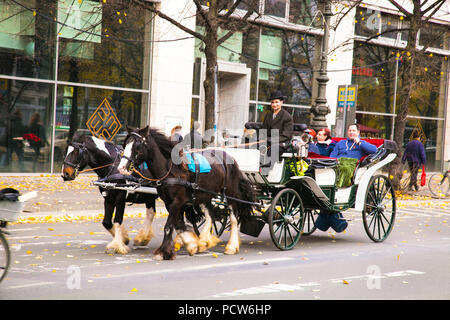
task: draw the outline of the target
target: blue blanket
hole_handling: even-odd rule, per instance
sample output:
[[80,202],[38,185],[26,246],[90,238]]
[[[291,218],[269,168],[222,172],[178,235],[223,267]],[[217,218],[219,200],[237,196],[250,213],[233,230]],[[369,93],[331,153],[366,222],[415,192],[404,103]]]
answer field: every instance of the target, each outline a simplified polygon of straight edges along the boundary
[[[211,167],[209,163],[206,158],[202,155],[198,153],[194,153],[190,154],[191,153],[186,153],[187,162],[189,171],[194,172],[196,172],[196,166],[195,162],[196,162],[198,162],[199,166],[199,172],[202,173],[208,173],[211,171]],[[196,161],[193,159],[192,155],[194,156]]]

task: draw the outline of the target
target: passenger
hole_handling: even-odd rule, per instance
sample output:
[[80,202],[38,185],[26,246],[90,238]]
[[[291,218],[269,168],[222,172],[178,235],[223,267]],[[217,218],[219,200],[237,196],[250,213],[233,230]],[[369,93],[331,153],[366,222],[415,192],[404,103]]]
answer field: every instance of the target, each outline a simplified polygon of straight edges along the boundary
[[170,140],[176,143],[183,141],[183,135],[182,137],[181,132],[182,127],[181,125],[177,125],[171,129],[171,133]]
[[368,142],[361,140],[359,135],[360,133],[359,124],[349,124],[347,131],[347,139],[339,141],[335,146],[331,153],[330,152],[330,157],[335,158],[339,158],[344,157],[348,158],[359,159],[358,160],[364,156],[375,153],[377,151],[377,147]]
[[[356,124],[352,124],[348,126],[347,133],[347,139],[338,142],[330,154],[330,157],[338,158],[339,177],[337,178],[336,187],[348,187],[351,182],[354,170],[359,159],[363,156],[377,152],[377,147],[359,138],[359,126]],[[334,212],[327,210],[321,210],[315,222],[316,227],[320,230],[325,231],[331,226],[336,232],[342,232],[347,228],[348,224],[343,218],[341,213]]]
[[[303,141],[307,143],[308,147],[308,152],[313,152],[317,154],[319,154],[319,150],[315,144],[314,141],[316,134],[315,130],[309,128],[304,131],[307,135],[307,141]],[[304,137],[303,135],[302,138]]]
[[330,129],[326,128],[322,128],[317,132],[316,137],[316,145],[319,151],[319,154],[323,156],[330,156],[330,154],[333,150],[336,144],[336,142],[332,141],[331,133]]

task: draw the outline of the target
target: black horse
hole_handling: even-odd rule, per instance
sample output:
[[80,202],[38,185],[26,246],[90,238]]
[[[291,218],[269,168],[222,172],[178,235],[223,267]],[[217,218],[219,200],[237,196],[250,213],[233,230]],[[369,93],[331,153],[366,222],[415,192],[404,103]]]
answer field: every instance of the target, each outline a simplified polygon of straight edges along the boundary
[[[129,239],[126,230],[122,224],[126,202],[139,203],[145,203],[146,209],[146,216],[143,227],[138,233],[132,242],[136,246],[144,246],[148,244],[154,235],[152,229],[152,223],[156,212],[155,201],[159,195],[140,193],[134,193],[127,195],[127,191],[122,190],[106,189],[99,187],[101,193],[104,198],[104,213],[103,226],[113,235],[113,240],[106,247],[107,252],[126,254],[130,251],[128,247]],[[68,144],[67,153],[62,166],[62,177],[64,181],[73,180],[77,177],[78,173],[87,166],[92,167],[100,179],[111,175],[118,174],[117,166],[120,160],[120,155],[123,150],[121,146],[117,146],[111,143],[92,136],[76,133],[73,138]]]
[[[211,199],[218,193],[228,197],[231,227],[230,238],[225,248],[225,254],[236,254],[239,250],[239,235],[237,218],[244,219],[250,216],[252,211],[251,203],[254,199],[254,192],[251,184],[243,175],[234,159],[221,150],[209,150],[201,152],[211,165],[210,172],[197,174],[189,171],[184,163],[179,161],[183,154],[181,148],[175,148],[176,144],[160,132],[147,126],[142,129],[133,129],[127,127],[128,135],[124,142],[125,150],[118,169],[123,174],[129,174],[129,168],[131,164],[135,167],[145,162],[149,168],[151,175],[158,180],[158,194],[164,202],[169,214],[164,229],[164,238],[160,248],[155,251],[154,258],[168,260],[175,258],[173,236],[174,227],[177,233],[175,242],[186,246],[186,250],[191,255],[216,245],[218,241],[211,234],[211,217],[210,213],[212,209]],[[182,213],[184,207],[194,202],[200,205],[201,211],[205,216],[205,223],[199,239],[193,232],[186,229]],[[238,201],[234,199],[244,200],[245,202]],[[192,186],[199,186],[193,189]]]

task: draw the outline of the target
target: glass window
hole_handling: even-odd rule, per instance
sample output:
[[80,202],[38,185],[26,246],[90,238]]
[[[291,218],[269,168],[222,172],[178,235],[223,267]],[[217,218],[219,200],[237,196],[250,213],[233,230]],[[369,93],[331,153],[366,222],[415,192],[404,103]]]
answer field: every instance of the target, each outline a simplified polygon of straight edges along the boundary
[[59,71],[58,80],[130,88],[148,89],[148,77],[146,73],[149,68],[149,39],[150,15],[147,10],[142,11],[139,7],[131,5],[125,12],[113,4],[105,5],[97,1],[79,1],[65,0],[58,3],[58,20],[66,21],[67,27],[57,26],[60,35],[59,44]]
[[362,42],[355,42],[353,59],[352,84],[358,84],[357,110],[385,113],[392,113],[396,71],[395,66],[395,59],[397,52],[391,48],[366,44]]
[[379,33],[381,21],[381,16],[380,12],[372,9],[358,7],[356,10],[355,19],[355,33],[360,36],[371,37],[375,36]]
[[[382,35],[381,36],[386,38],[397,39],[397,37],[399,26],[399,20],[398,16],[397,16],[384,13],[382,14],[381,23],[381,31]],[[398,30],[396,31],[389,31],[391,30]]]
[[[34,82],[20,81],[5,79],[0,79],[1,86],[0,95],[0,145],[0,172],[50,172],[50,167],[51,147],[52,127],[51,122],[52,114],[51,110],[52,100],[53,86],[46,84]],[[66,138],[65,131],[56,131],[55,150],[55,156],[62,156],[65,146],[60,153],[56,153],[56,149],[62,146],[62,141]]]
[[293,122],[297,124],[309,124],[310,119],[310,112],[309,108],[293,107],[288,107],[284,106],[283,108],[290,113],[293,118]]
[[427,47],[439,48],[444,49],[444,45],[445,41],[444,40],[446,37],[446,33],[448,33],[448,26],[446,27],[434,24],[429,24],[424,28],[420,28],[419,39],[419,45]]
[[283,18],[286,16],[286,0],[265,0],[265,5],[264,14],[273,16]]
[[316,27],[320,26],[321,16],[317,16],[313,22],[312,20],[315,16],[318,10],[317,7],[317,0],[290,0],[289,11],[289,22],[297,24],[305,25],[309,26],[310,25]]
[[373,138],[390,139],[392,130],[393,120],[393,116],[383,115],[363,114],[356,112],[356,120],[360,127],[361,138]]
[[201,74],[200,76],[201,66],[201,60],[200,58],[196,58],[194,64],[193,81],[193,85],[192,94],[195,95],[199,95],[200,93],[200,80]]
[[[19,1],[0,1],[0,74],[23,77],[27,77],[48,79],[52,79],[53,75],[52,71],[54,58],[52,45],[55,35],[54,24],[49,20],[53,19],[55,11],[54,0],[46,0],[38,1],[32,0],[26,1],[23,0]],[[33,11],[39,12],[39,15],[33,15]]]
[[[444,100],[439,98],[445,95],[446,63],[445,57],[432,54],[425,54],[417,53],[415,70],[416,78],[415,76],[416,81],[411,93],[411,96],[408,115],[412,115],[428,117],[444,117]],[[402,66],[400,66],[399,72],[402,72]],[[399,83],[400,88],[404,86],[400,83]],[[408,83],[404,85],[410,85]]]
[[313,55],[315,44],[315,37],[284,30],[279,30],[268,28],[263,28],[260,42],[259,57],[260,61],[259,68],[259,88],[258,99],[261,101],[268,101],[269,94],[276,90],[280,90],[286,95],[286,99],[285,103],[307,105],[311,103],[312,72],[313,66]]
[[[132,92],[81,87],[60,85],[58,88],[55,130],[66,130],[70,138],[78,129],[96,135],[100,135],[107,140],[110,140],[116,143],[121,143],[126,134],[125,124],[136,127],[143,127],[147,118],[147,94]],[[93,115],[97,110],[102,113],[101,121],[95,119]],[[107,113],[109,116],[102,116]]]

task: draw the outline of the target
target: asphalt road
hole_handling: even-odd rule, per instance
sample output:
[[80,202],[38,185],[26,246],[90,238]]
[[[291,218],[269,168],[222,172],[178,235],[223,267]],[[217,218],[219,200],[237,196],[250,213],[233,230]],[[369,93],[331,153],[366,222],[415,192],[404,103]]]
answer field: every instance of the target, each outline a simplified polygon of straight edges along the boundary
[[[450,299],[450,229],[449,225],[450,213],[448,204],[429,207],[423,204],[400,205],[394,230],[384,243],[372,243],[365,233],[359,213],[349,210],[345,217],[352,219],[347,230],[342,234],[316,231],[312,236],[302,237],[294,250],[280,252],[272,243],[266,226],[258,239],[243,235],[240,253],[232,256],[222,255],[228,234],[224,234],[220,244],[206,253],[190,256],[181,248],[175,261],[152,261],[152,253],[161,242],[164,217],[155,219],[156,238],[146,247],[135,248],[128,255],[110,255],[105,253],[105,246],[112,238],[102,227],[100,220],[94,218],[50,223],[27,223],[11,225],[9,240],[13,257],[11,269],[7,277],[0,285],[0,299],[106,299],[133,300],[137,299],[176,300],[287,300],[306,299],[310,300],[347,299],[367,300],[386,299]],[[141,225],[142,218],[128,218],[125,223],[132,239]],[[133,207],[134,212],[143,211],[143,207]]]

